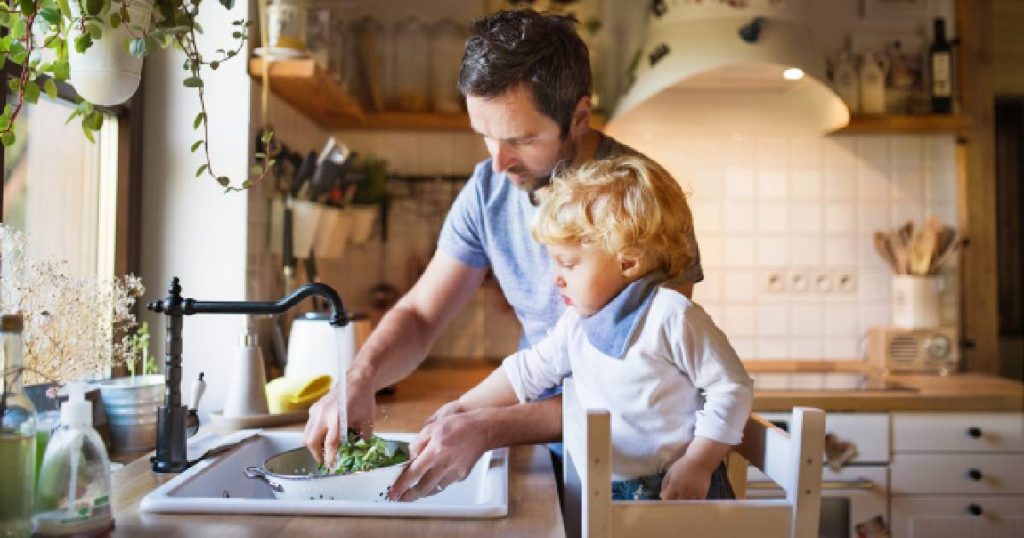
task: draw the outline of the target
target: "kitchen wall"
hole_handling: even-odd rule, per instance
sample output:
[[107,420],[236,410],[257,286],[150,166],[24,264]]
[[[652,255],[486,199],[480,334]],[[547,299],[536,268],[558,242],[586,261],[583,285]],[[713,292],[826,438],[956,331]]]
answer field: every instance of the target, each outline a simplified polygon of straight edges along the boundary
[[[333,135],[359,153],[387,158],[391,173],[402,176],[421,176],[416,179],[392,179],[390,186],[394,200],[388,214],[387,240],[383,241],[381,221],[377,223],[372,239],[362,244],[350,244],[341,258],[321,258],[316,261],[320,278],[337,289],[350,310],[377,318],[383,313],[374,307],[370,290],[379,283],[389,283],[403,293],[411,287],[434,251],[437,235],[452,200],[464,183],[454,178],[468,178],[475,164],[487,157],[482,141],[470,132],[423,131],[419,132],[349,130],[331,133],[310,122],[284,102],[271,96],[270,113],[277,137],[292,148],[304,152],[320,149],[328,136]],[[493,280],[488,280],[434,346],[430,355],[454,359],[503,356],[516,348],[519,336],[518,323]],[[249,205],[249,292],[252,297],[273,298],[283,293],[279,255],[274,254],[268,243],[274,220],[264,188],[259,201]],[[300,265],[298,279],[305,280],[305,274]]]
[[[688,189],[707,279],[696,287],[695,298],[723,328],[743,358],[846,359],[863,356],[863,337],[869,327],[890,322],[890,272],[873,249],[872,234],[912,220],[919,223],[932,214],[949,225],[957,223],[955,151],[953,136],[830,136],[754,130],[744,133],[716,132],[712,129],[648,129],[643,132],[614,133],[664,165]],[[942,318],[945,323],[956,325],[958,277],[954,269],[946,274]]]
[[[754,124],[740,131],[722,131],[711,125],[652,127],[639,131],[614,131],[614,135],[664,164],[689,191],[706,276],[694,296],[726,331],[743,358],[860,359],[867,328],[890,322],[890,273],[873,250],[871,232],[934,216],[951,225],[958,224],[956,146],[952,135],[842,135],[828,136]],[[457,181],[392,181],[397,200],[389,216],[387,242],[377,238],[363,245],[351,245],[342,259],[318,261],[322,279],[336,286],[352,309],[374,313],[369,291],[378,282],[388,282],[405,291],[412,283],[432,251],[446,200],[454,196]],[[394,174],[468,176],[474,164],[487,157],[481,141],[470,132],[346,130],[328,134],[275,99],[271,113],[280,138],[294,147],[316,149],[332,134],[359,152],[384,156]],[[516,349],[517,327],[498,290],[490,283],[479,292],[430,354],[441,358],[498,357]],[[840,46],[844,36],[853,33],[855,45],[873,43],[888,35],[916,35],[906,23],[858,19],[858,1],[815,5],[818,34],[828,51]],[[605,16],[624,45],[608,57],[609,65],[620,65],[639,42],[636,10],[644,8],[643,2],[605,3],[605,10],[632,17]],[[959,276],[955,265],[945,272],[942,322],[957,325]],[[947,0],[930,0],[923,21],[938,14],[951,19],[952,3]],[[267,215],[251,217],[250,235],[270,227]],[[269,258],[250,255],[250,262],[267,264]]]
[[[863,356],[863,337],[868,327],[889,323],[890,273],[872,248],[872,231],[892,228],[910,219],[919,222],[932,215],[949,224],[957,223],[955,145],[952,136],[832,136],[763,131],[738,135],[701,129],[688,132],[673,128],[671,132],[615,133],[668,168],[689,192],[706,276],[694,296],[724,329],[744,358],[849,359]],[[385,257],[378,241],[350,248],[343,261],[320,263],[325,278],[337,284],[348,302],[366,308],[369,288],[378,277],[404,287],[414,282],[415,264],[431,251],[434,244],[426,241],[441,223],[440,214],[423,215],[411,201],[398,203],[391,217]],[[393,133],[350,131],[334,133],[358,150],[393,156],[392,165],[397,174],[463,174],[475,159],[484,157],[481,141],[462,133]],[[483,289],[432,354],[446,357],[499,356],[515,348],[515,335],[509,331],[511,318],[497,290]],[[946,271],[942,321],[955,325],[958,313],[956,268]],[[419,196],[436,190],[452,189],[448,183],[420,185]],[[783,282],[775,288],[768,283],[773,275]]]
[[[172,275],[180,277],[185,296],[206,300],[242,300],[246,292],[246,226],[249,197],[246,193],[227,195],[210,177],[196,178],[194,173],[201,161],[189,148],[199,136],[192,128],[192,119],[200,111],[195,90],[183,87],[182,52],[164,49],[146,58],[143,81],[145,94],[143,146],[142,275],[147,290],[142,303],[164,297]],[[249,79],[244,61],[230,61],[216,71],[204,71],[206,102],[210,117],[210,148],[217,172],[240,181],[248,169],[249,137],[244,128],[250,121]],[[203,371],[209,386],[200,407],[203,413],[222,408],[240,334],[244,328],[242,316],[205,315],[185,318],[183,336],[183,393],[186,400],[191,383]],[[230,31],[214,31],[231,28],[230,21],[245,17],[249,3],[241,0],[231,12],[220,8],[202,10],[198,21],[209,31],[200,38],[202,50],[229,49]],[[151,323],[152,353],[161,358],[164,353],[164,316],[142,311],[140,318]]]

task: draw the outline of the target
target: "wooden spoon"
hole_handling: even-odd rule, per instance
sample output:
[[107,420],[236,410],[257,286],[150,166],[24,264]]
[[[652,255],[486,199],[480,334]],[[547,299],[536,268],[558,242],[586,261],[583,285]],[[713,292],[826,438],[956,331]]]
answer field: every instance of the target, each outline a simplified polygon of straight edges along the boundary
[[883,232],[874,232],[874,245],[876,250],[884,261],[894,273],[899,273],[895,256],[887,234]]
[[936,243],[936,237],[934,232],[930,226],[914,229],[911,246],[910,257],[910,274],[924,276],[929,274]]
[[966,240],[961,236],[959,232],[954,232],[953,237],[946,248],[941,252],[937,258],[931,265],[929,274],[937,274],[942,268],[953,256],[956,251],[965,244]]

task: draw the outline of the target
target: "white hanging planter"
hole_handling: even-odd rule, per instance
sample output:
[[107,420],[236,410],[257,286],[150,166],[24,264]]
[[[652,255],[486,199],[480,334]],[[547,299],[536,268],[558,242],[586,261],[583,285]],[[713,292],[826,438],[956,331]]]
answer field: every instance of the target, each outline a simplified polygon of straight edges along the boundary
[[[77,28],[70,30],[67,40],[69,51],[70,82],[80,96],[92,103],[109,106],[123,103],[134,94],[140,84],[143,59],[134,57],[128,51],[126,45],[132,38],[127,26],[137,33],[149,30],[153,0],[132,0],[127,8],[131,21],[128,25],[122,24],[116,29],[112,29],[107,22],[101,25],[103,36],[82,54],[75,51],[74,41],[82,32]],[[69,5],[75,18],[80,17],[80,3],[72,0]],[[108,13],[118,12],[121,2],[114,1]]]

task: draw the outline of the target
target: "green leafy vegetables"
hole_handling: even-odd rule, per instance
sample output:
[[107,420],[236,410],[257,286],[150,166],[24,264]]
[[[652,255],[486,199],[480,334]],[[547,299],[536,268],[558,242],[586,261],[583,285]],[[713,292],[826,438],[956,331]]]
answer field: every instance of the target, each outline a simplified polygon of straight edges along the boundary
[[362,439],[356,432],[349,432],[347,442],[340,446],[334,467],[321,466],[320,472],[326,474],[343,474],[374,469],[398,464],[408,460],[408,455],[400,450],[390,452],[385,440],[375,435],[368,440]]

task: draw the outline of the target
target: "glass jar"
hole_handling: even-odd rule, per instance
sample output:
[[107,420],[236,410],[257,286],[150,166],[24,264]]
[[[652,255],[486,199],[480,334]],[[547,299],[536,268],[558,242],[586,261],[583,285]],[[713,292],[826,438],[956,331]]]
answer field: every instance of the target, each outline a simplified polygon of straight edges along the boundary
[[19,315],[5,315],[0,318],[0,398],[0,417],[3,421],[0,429],[0,481],[0,536],[28,536],[32,530],[33,503],[35,491],[36,459],[36,414],[34,406],[23,390],[23,360],[24,346],[22,338],[23,318]]
[[267,15],[268,41],[271,49],[289,49],[297,51],[306,51],[306,43],[307,6],[305,0],[270,0],[267,6]]
[[374,111],[384,111],[386,102],[394,92],[392,64],[395,56],[391,53],[392,41],[385,26],[374,18],[367,16],[353,22],[351,35],[354,39],[351,48],[355,56],[355,62],[358,66],[356,76],[349,80],[354,94],[360,97],[365,108]]
[[465,43],[468,36],[468,28],[451,19],[444,19],[435,25],[431,34],[431,50],[430,55],[432,59],[431,90],[431,104],[434,112],[455,113],[462,110],[463,100],[458,88],[458,80]]
[[330,15],[330,27],[328,37],[328,72],[331,77],[343,86],[347,88],[354,77],[356,64],[353,46],[354,41],[351,37],[351,2],[346,1],[339,4],[332,4]]
[[394,27],[394,79],[395,89],[390,109],[406,112],[427,112],[430,106],[430,72],[431,68],[430,47],[430,40],[427,26],[419,18],[412,16],[397,22]]

